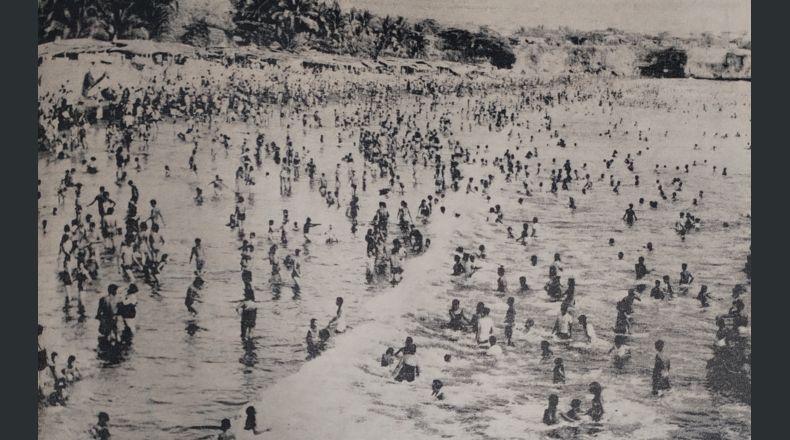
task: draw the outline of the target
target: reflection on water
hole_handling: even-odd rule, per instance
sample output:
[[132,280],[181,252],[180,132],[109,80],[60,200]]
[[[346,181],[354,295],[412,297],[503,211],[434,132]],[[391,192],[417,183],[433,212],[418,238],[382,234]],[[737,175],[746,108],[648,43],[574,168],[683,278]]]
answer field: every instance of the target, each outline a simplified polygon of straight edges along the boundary
[[[742,138],[716,139],[717,149],[690,150],[692,144],[710,145],[710,132],[749,133],[749,121],[727,119],[727,111],[748,114],[748,85],[672,81],[673,88],[662,86],[659,98],[675,103],[681,112],[635,105],[604,115],[592,101],[552,108],[553,125],[578,147],[541,149],[539,160],[548,171],[551,158],[589,164],[592,177],[607,171],[601,160],[617,148],[621,156],[643,150],[636,164],[643,186],[633,187],[630,175],[623,174],[620,195],[613,195],[607,181],[597,182],[589,195],[574,194],[578,210],[568,210],[566,196],[537,191],[521,205],[522,187],[506,183],[493,166],[463,165],[464,176],[497,175],[489,202],[480,194],[449,193],[441,203],[447,207],[446,217],[436,214],[424,233],[434,244],[418,265],[409,266],[403,282],[412,283],[419,296],[401,316],[392,316],[370,304],[393,291],[384,280],[365,287],[365,227],[354,236],[342,209],[329,208],[304,178],[294,183],[293,196],[285,199],[278,194],[278,172],[269,158],[258,175],[245,229],[265,236],[269,218],[278,221],[286,208],[292,221],[333,224],[340,243],[329,246],[318,240],[303,247],[301,290],[270,284],[265,239],[256,244],[253,270],[259,308],[254,340],[243,343],[239,336],[239,319],[234,309],[242,294],[236,234],[224,225],[234,208],[231,191],[198,207],[192,201],[196,186],[206,190],[215,173],[230,181],[238,159],[215,145],[217,161],[211,159],[211,142],[200,140],[196,175],[187,171],[191,147],[175,138],[180,125],[163,124],[149,156],[140,155],[144,170],[129,174],[141,190],[141,201],[156,197],[168,223],[163,232],[170,260],[157,293],[144,288],[138,295],[137,333],[132,347],[115,362],[105,362],[96,354],[97,321],[90,319],[108,283],[122,281],[111,261],[102,262],[101,279],[86,293],[87,320],[62,312],[62,294],[54,273],[59,227],[67,221],[63,215],[51,216],[58,179],[75,164],[40,159],[41,215],[53,226],[39,237],[39,317],[48,329],[48,345],[64,358],[74,353],[87,377],[72,388],[68,407],[40,411],[41,438],[80,438],[100,410],[111,413],[113,434],[120,438],[206,438],[215,433],[188,428],[213,424],[266,395],[267,387],[298,371],[307,355],[302,341],[311,317],[325,324],[334,315],[334,298],[343,295],[350,332],[335,339],[356,338],[354,328],[373,322],[389,329],[380,346],[359,348],[374,358],[408,333],[418,341],[426,371],[442,375],[448,401],[439,405],[414,402],[434,376],[399,388],[395,395],[382,372],[364,366],[368,359],[347,359],[347,373],[356,383],[342,394],[375,414],[412,425],[426,437],[522,438],[527,433],[553,438],[664,438],[741,438],[750,436],[751,407],[708,386],[716,315],[727,311],[731,286],[745,281],[741,270],[751,242],[750,218],[750,155]],[[552,361],[542,361],[537,341],[523,334],[523,321],[532,317],[538,330],[549,331],[558,307],[541,290],[555,251],[576,280],[577,308],[586,314],[602,340],[612,342],[616,303],[633,283],[633,263],[642,254],[655,275],[669,274],[675,280],[684,261],[713,294],[712,306],[702,310],[689,296],[658,304],[646,296],[636,306],[634,337],[628,339],[632,357],[616,365],[604,349],[554,343],[553,350],[565,360],[568,382],[560,387],[551,382]],[[506,266],[511,290],[523,274],[534,291],[516,296],[516,345],[494,366],[480,357],[470,338],[442,327],[451,300],[457,297],[468,312],[481,300],[490,308],[499,332],[503,326],[506,296],[495,293],[497,265]],[[607,422],[548,429],[539,422],[548,394],[559,393],[563,412],[573,397],[585,397],[591,380],[603,383]],[[321,144],[319,137],[337,140],[337,130],[329,128],[290,132],[295,148],[303,147],[329,177],[347,150]],[[627,228],[619,219],[628,202],[657,195],[652,180],[669,181],[682,176],[687,194],[654,210],[640,206],[637,227]],[[207,256],[206,282],[196,318],[189,315],[182,302],[192,274],[188,254],[194,237],[202,237]],[[650,395],[650,375],[655,338],[665,339],[672,360],[673,391],[660,400]],[[453,248],[474,248],[485,243],[488,255],[479,274],[462,283],[450,278]],[[486,219],[489,205],[501,204],[508,224],[518,231],[523,220],[539,217],[538,236],[525,247],[506,238],[504,227]],[[80,176],[85,200],[112,179],[113,157],[101,153],[102,131],[91,138],[102,173]],[[515,147],[505,133],[477,127],[459,137],[466,146],[489,145],[489,158]],[[692,211],[705,222],[700,230],[681,242],[671,228],[679,211],[689,208],[693,192],[704,189],[705,197]],[[640,144],[631,136],[598,136],[622,116],[626,125],[649,120],[650,144]],[[418,182],[404,197],[413,208],[433,189],[432,168],[418,170]],[[371,181],[361,197],[360,219],[372,218],[383,182]],[[232,125],[221,128],[236,146],[255,137],[254,127]],[[260,128],[270,141],[285,144],[286,125],[278,122]],[[723,114],[705,113],[691,120],[704,99],[723,103]],[[124,207],[130,190],[109,185],[111,196]],[[535,134],[535,145],[557,144],[544,132]],[[730,169],[726,180],[710,172],[713,164]],[[633,94],[654,83],[624,83]],[[673,168],[694,161],[700,164],[686,174]],[[669,165],[659,177],[651,173],[654,163]],[[322,109],[322,120],[332,121],[333,105]],[[303,246],[300,234],[294,233],[289,247]],[[522,118],[537,122],[543,113],[521,114]],[[390,194],[388,203],[392,211],[400,196]],[[442,111],[459,111],[448,99]],[[357,151],[353,150],[357,171],[363,166]],[[164,177],[163,164],[170,165],[173,177]],[[452,355],[452,364],[443,367],[444,354]],[[528,264],[531,255],[539,257],[537,266]],[[410,98],[401,104],[407,109],[414,105]],[[643,249],[649,240],[655,251]],[[620,163],[614,172],[626,173]]]

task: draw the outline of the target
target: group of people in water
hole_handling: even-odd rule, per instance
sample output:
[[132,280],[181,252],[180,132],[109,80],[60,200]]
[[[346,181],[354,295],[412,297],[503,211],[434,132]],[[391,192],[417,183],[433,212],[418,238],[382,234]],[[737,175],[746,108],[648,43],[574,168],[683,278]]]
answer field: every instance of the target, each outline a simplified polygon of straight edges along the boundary
[[[536,218],[515,221],[504,213],[513,203],[496,203],[501,185],[517,187],[517,209],[542,192],[549,197],[567,194],[570,213],[585,205],[585,198],[607,184],[615,197],[628,187],[641,188],[637,167],[648,147],[623,157],[616,149],[602,161],[605,171],[595,178],[594,165],[545,157],[558,149],[584,148],[566,140],[565,126],[556,124],[548,112],[558,106],[596,101],[604,111],[619,105],[622,92],[609,88],[581,90],[561,81],[545,83],[512,79],[469,80],[446,78],[401,81],[389,78],[380,82],[315,79],[312,83],[279,71],[284,81],[225,68],[194,78],[162,78],[135,86],[108,86],[99,93],[99,106],[91,111],[70,99],[65,89],[56,94],[44,94],[40,101],[40,145],[54,162],[79,163],[84,169],[68,168],[55,189],[58,203],[46,217],[66,216],[59,245],[56,275],[65,294],[64,309],[67,314],[76,301],[78,319],[85,320],[89,303],[85,293],[92,283],[106,285],[106,292],[96,304],[100,358],[118,360],[133,343],[140,288],[159,294],[169,261],[164,210],[153,197],[143,201],[131,173],[143,167],[138,158],[155,156],[164,120],[184,125],[176,140],[189,153],[185,169],[164,165],[165,179],[184,173],[195,179],[193,203],[200,207],[232,196],[233,206],[227,225],[238,245],[242,294],[235,304],[243,343],[253,341],[259,310],[258,292],[270,289],[276,299],[286,285],[299,297],[314,246],[338,244],[337,230],[326,219],[345,206],[345,217],[354,240],[364,231],[365,280],[372,285],[398,286],[404,278],[406,260],[432,250],[431,224],[436,215],[449,216],[447,201],[454,197],[483,197],[486,218],[503,236],[528,250],[539,237],[537,228],[552,228]],[[598,341],[591,316],[578,310],[576,284],[559,252],[554,254],[543,289],[549,302],[557,302],[559,310],[553,328],[542,330],[533,319],[519,319],[518,302],[534,294],[537,281],[520,274],[515,289],[508,284],[509,269],[497,263],[495,292],[507,305],[499,335],[491,307],[479,301],[472,316],[466,316],[459,299],[452,299],[446,329],[473,333],[474,341],[487,355],[500,360],[518,342],[520,321],[526,334],[538,334],[541,357],[552,363],[552,383],[565,383],[565,361],[552,352],[552,343],[562,349],[575,339],[591,345]],[[694,288],[701,307],[708,308],[717,297],[682,264],[676,291],[668,274],[648,285],[651,271],[642,255],[634,266],[635,284],[622,284],[628,295],[615,303],[614,343],[615,363],[630,357],[628,341],[634,332],[635,303],[645,291],[656,301],[688,296]],[[660,203],[676,203],[688,189],[679,175],[690,172],[688,165],[671,170],[656,164],[655,201],[647,195],[628,205],[622,218],[626,230],[637,229]],[[273,170],[278,174],[280,195],[285,201],[303,189],[302,179],[326,206],[312,206],[301,225],[283,208],[278,222],[270,209],[254,205],[256,188]],[[202,238],[195,238],[189,253],[190,276],[183,302],[191,329],[197,329],[204,288],[212,279]],[[546,425],[578,421],[585,415],[595,423],[603,421],[603,385],[595,381],[587,387],[592,397],[586,410],[581,399],[572,398],[568,412],[558,412],[559,396],[551,393],[542,420]],[[307,360],[318,357],[331,346],[330,338],[348,331],[343,297],[336,297],[336,313],[324,324],[311,318],[304,342]],[[733,290],[733,309],[716,318],[718,347],[743,347],[747,325],[744,284]],[[40,392],[43,402],[63,404],[66,385],[81,378],[72,355],[63,369],[39,344],[39,371],[53,376],[53,392]],[[380,360],[398,382],[414,382],[420,375],[415,341],[409,336],[400,349],[388,348]],[[482,244],[473,249],[458,247],[452,257],[452,277],[461,283],[490,268],[488,262],[499,257]],[[670,389],[670,363],[663,340],[656,340],[651,392],[659,396]],[[473,127],[506,133],[512,146],[504,150],[464,144],[463,138]],[[699,190],[673,227],[680,239],[707,226],[691,211],[702,203],[704,192]],[[88,203],[82,203],[82,179],[109,177],[97,155],[103,149],[116,165],[114,174]],[[265,127],[285,124],[285,131],[319,132],[317,145],[299,147],[289,133],[280,145]],[[647,144],[649,129],[619,119],[602,138],[621,132]],[[205,176],[201,160],[207,156],[212,163],[234,162],[232,189],[220,175]],[[432,193],[424,196],[413,214],[406,199],[427,175],[432,175]],[[345,155],[330,169],[321,169],[324,149],[332,146]],[[375,183],[379,204],[367,226],[360,227],[359,213],[374,209],[361,204],[375,198]],[[100,413],[93,438],[109,438],[107,413]],[[239,126],[256,128],[250,138],[237,143],[230,134]],[[432,397],[444,401],[446,379],[432,380]],[[268,229],[262,234],[252,230],[252,219],[268,216]],[[324,121],[318,109],[335,104],[334,121]],[[254,269],[263,260],[270,269],[262,284]],[[539,148],[533,136],[548,134],[554,144]],[[335,125],[338,139],[324,139],[324,126]],[[388,108],[405,95],[415,98],[409,106]],[[94,147],[91,134],[103,131],[103,148]],[[223,420],[221,438],[230,439],[230,420]],[[536,252],[524,260],[527,267],[539,265]],[[394,199],[397,213],[391,221],[388,204]],[[544,115],[538,120],[526,120],[528,111]],[[674,176],[671,183],[662,182],[662,173]],[[513,92],[509,100],[500,100],[502,91]],[[265,257],[256,257],[256,249],[268,249]],[[42,232],[47,233],[48,219],[41,219]]]

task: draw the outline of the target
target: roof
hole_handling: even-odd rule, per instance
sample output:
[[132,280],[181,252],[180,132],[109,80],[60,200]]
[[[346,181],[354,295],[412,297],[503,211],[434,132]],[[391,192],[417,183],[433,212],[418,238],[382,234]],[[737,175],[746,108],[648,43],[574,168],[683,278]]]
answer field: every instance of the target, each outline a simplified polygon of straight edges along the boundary
[[139,55],[150,55],[158,53],[177,54],[181,54],[186,55],[195,53],[195,48],[186,44],[165,42],[156,42],[149,40],[116,40],[113,44],[114,48],[108,51],[127,51]]
[[195,53],[195,49],[191,46],[179,43],[157,42],[146,40],[117,40],[113,42],[109,42],[85,38],[77,39],[58,40],[53,42],[42,44],[38,46],[38,56],[53,56],[64,53],[77,52],[77,53],[120,52],[130,53],[138,55],[150,55],[159,53],[176,54],[191,54]]

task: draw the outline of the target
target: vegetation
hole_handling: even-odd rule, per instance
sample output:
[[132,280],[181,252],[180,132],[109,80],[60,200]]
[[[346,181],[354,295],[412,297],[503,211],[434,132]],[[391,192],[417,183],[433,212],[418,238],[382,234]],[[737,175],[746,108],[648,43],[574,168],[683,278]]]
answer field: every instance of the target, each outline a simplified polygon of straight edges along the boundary
[[46,42],[61,38],[90,37],[100,39],[131,38],[174,39],[196,46],[210,45],[212,32],[219,33],[221,38],[232,37],[239,44],[249,44],[287,50],[315,49],[322,52],[370,58],[395,57],[450,60],[468,63],[489,63],[499,68],[511,68],[517,59],[512,47],[539,43],[544,46],[649,45],[656,47],[682,47],[686,45],[730,45],[751,49],[750,39],[715,38],[707,33],[683,40],[663,33],[653,37],[613,30],[579,32],[563,27],[549,30],[541,26],[529,29],[522,28],[506,38],[484,27],[475,31],[445,27],[432,20],[411,21],[399,16],[377,16],[366,10],[353,9],[342,10],[337,1],[315,0],[227,0],[224,8],[214,3],[204,4],[202,15],[186,11],[179,13],[178,0],[39,0],[39,41]]
[[92,37],[102,39],[129,38],[158,38],[167,32],[171,18],[177,11],[177,2],[173,0],[39,0],[38,8],[39,28],[39,42],[46,42],[61,38],[75,38]]

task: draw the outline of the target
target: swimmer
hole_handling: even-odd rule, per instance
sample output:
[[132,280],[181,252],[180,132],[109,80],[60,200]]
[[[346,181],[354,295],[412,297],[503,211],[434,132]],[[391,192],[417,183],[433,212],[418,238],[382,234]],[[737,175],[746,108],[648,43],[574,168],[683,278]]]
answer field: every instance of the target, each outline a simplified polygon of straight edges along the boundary
[[581,414],[581,399],[573,399],[571,402],[571,409],[565,413],[560,416],[566,421],[571,422],[575,422],[581,420],[580,414]]

